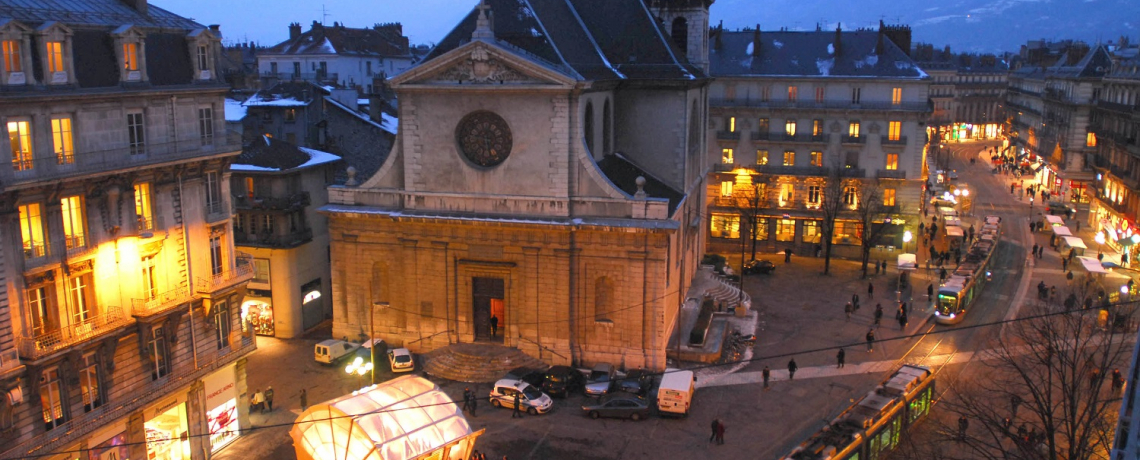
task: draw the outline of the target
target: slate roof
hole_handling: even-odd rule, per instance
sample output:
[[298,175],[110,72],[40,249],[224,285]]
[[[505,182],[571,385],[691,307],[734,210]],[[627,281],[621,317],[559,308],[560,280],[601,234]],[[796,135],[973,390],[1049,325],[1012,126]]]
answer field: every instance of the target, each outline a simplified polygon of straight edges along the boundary
[[190,19],[182,17],[153,5],[148,5],[145,16],[121,0],[4,0],[0,5],[0,18],[11,18],[26,24],[33,25],[53,21],[75,26],[103,26],[116,27],[127,24],[145,28],[170,28],[192,30],[204,28],[204,26]]
[[675,211],[680,202],[684,197],[683,193],[669,186],[634,164],[619,154],[604,155],[602,160],[597,162],[600,169],[615,186],[624,192],[632,196],[637,192],[636,178],[640,176],[645,178],[646,182],[643,189],[648,197],[657,198],[664,198],[669,200],[669,210],[670,216]]
[[[691,79],[705,77],[700,69],[688,63],[685,53],[676,47],[641,0],[486,0],[492,11],[494,35],[499,44],[520,51],[529,58],[561,70],[569,75],[587,80],[653,79]],[[468,43],[476,26],[478,10],[472,10],[426,57],[425,62]]]
[[927,76],[906,53],[884,35],[882,39],[882,49],[878,51],[880,40],[879,32],[871,30],[854,31],[840,32],[839,46],[836,46],[836,31],[760,31],[759,36],[759,47],[754,44],[756,33],[752,31],[721,31],[719,39],[710,39],[710,74],[715,77],[730,76],[850,77],[866,77],[908,79],[919,79]]
[[260,136],[242,149],[242,153],[234,160],[234,164],[252,166],[266,170],[284,171],[304,165],[317,157],[322,160],[330,160],[337,157],[332,154],[315,150],[301,148],[291,143],[266,136]]
[[1140,56],[1132,56],[1125,59],[1121,59],[1116,62],[1107,76],[1109,78],[1119,79],[1140,80]]
[[1091,48],[1075,65],[1064,65],[1069,59],[1069,53],[1074,52],[1071,49],[1060,55],[1054,65],[1042,68],[1038,66],[1024,65],[1012,73],[1023,78],[1068,78],[1072,79],[1085,78],[1101,78],[1107,75],[1112,63],[1111,55],[1103,45],[1097,45]]
[[275,55],[324,55],[333,54],[345,56],[412,57],[407,37],[395,36],[391,31],[368,28],[351,28],[340,25],[326,26],[315,23],[309,30],[301,34],[298,38],[287,40],[267,49],[258,52],[258,54]]

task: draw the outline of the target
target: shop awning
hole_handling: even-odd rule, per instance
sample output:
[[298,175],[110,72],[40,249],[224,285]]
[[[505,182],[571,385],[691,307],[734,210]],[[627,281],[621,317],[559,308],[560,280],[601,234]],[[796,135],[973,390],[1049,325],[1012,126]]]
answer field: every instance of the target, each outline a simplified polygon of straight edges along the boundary
[[1069,247],[1074,248],[1087,249],[1087,246],[1083,242],[1083,240],[1077,237],[1068,236],[1063,238],[1065,242]]
[[1054,235],[1064,237],[1068,236],[1072,236],[1071,231],[1067,227],[1063,226],[1057,227],[1052,227],[1052,232],[1053,230]]
[[1095,274],[1107,274],[1108,272],[1095,257],[1090,257],[1080,256],[1075,258],[1080,261],[1081,265],[1087,272]]
[[1058,216],[1054,215],[1046,215],[1045,220],[1052,226],[1063,226],[1065,225],[1062,218]]
[[433,383],[421,377],[409,375],[360,390],[351,394],[309,407],[299,416],[290,432],[298,460],[407,460],[417,458],[434,458],[435,452],[446,450],[438,458],[467,458],[470,454],[476,438],[484,431],[474,432],[455,403]]

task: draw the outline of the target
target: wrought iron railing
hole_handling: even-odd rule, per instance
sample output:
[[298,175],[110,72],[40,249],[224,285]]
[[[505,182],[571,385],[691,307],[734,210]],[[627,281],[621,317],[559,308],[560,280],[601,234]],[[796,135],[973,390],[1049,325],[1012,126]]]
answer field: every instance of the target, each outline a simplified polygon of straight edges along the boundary
[[188,287],[183,286],[165,292],[159,293],[150,299],[132,299],[132,309],[131,314],[136,317],[142,317],[156,315],[170,310],[189,301],[193,298]]
[[885,137],[881,140],[883,145],[907,145],[907,136],[901,136],[897,139],[890,139],[889,137]]
[[842,143],[851,144],[865,144],[865,137],[859,136],[852,136],[848,135],[842,137]]
[[312,230],[307,228],[302,230],[288,233],[283,235],[263,233],[264,234],[251,234],[244,232],[235,232],[235,244],[246,246],[283,247],[293,247],[312,240],[313,235]]
[[305,191],[291,194],[285,197],[276,197],[239,195],[234,197],[234,208],[239,209],[262,210],[293,210],[302,207],[307,206],[311,204],[311,197],[309,192]]
[[213,223],[228,219],[231,215],[224,202],[219,200],[214,202],[207,202],[204,207],[206,215],[205,216],[207,223]]
[[876,171],[876,178],[901,179],[906,179],[906,170],[897,170],[899,169],[891,170],[881,169]]
[[253,257],[247,254],[240,254],[235,257],[235,262],[232,269],[224,270],[219,273],[206,277],[198,277],[196,285],[196,293],[209,295],[252,279],[254,274]]
[[125,326],[131,323],[133,319],[125,315],[121,307],[117,306],[109,306],[104,313],[94,315],[84,321],[66,326],[37,335],[29,336],[22,336],[17,338],[17,348],[22,359],[36,359],[53,353],[78,343],[86,341],[118,328]]
[[720,131],[716,133],[717,139],[724,140],[740,140],[740,132],[734,132]]

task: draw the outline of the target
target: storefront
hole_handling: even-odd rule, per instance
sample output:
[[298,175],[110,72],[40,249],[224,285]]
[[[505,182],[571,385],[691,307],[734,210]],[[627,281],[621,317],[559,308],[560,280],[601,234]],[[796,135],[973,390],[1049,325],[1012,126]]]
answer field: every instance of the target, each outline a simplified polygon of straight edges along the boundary
[[127,445],[126,424],[125,420],[109,425],[92,433],[87,442],[88,448],[86,460],[129,460],[129,446]]
[[184,394],[176,391],[176,396],[170,398],[155,406],[144,411],[144,425],[146,441],[147,460],[189,460],[191,456],[191,448],[188,435],[187,408]]
[[237,408],[237,392],[235,382],[235,373],[234,366],[230,365],[204,378],[204,389],[206,397],[207,421],[210,435],[209,439],[212,452],[216,452],[238,438],[240,431]]
[[248,328],[253,328],[253,332],[258,335],[267,336],[275,336],[275,323],[274,310],[270,291],[256,290],[250,289],[241,307],[241,313],[243,332]]

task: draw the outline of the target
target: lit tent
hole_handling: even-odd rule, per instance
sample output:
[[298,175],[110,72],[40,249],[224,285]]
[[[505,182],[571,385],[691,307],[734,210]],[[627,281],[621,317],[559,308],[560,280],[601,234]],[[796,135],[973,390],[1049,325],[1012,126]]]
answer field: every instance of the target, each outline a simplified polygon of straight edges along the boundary
[[290,432],[295,447],[298,460],[399,460],[422,459],[445,460],[466,460],[470,455],[476,439],[484,430],[474,432],[455,403],[433,383],[421,377],[408,375],[383,383],[367,387],[348,395],[312,406],[300,415]]

